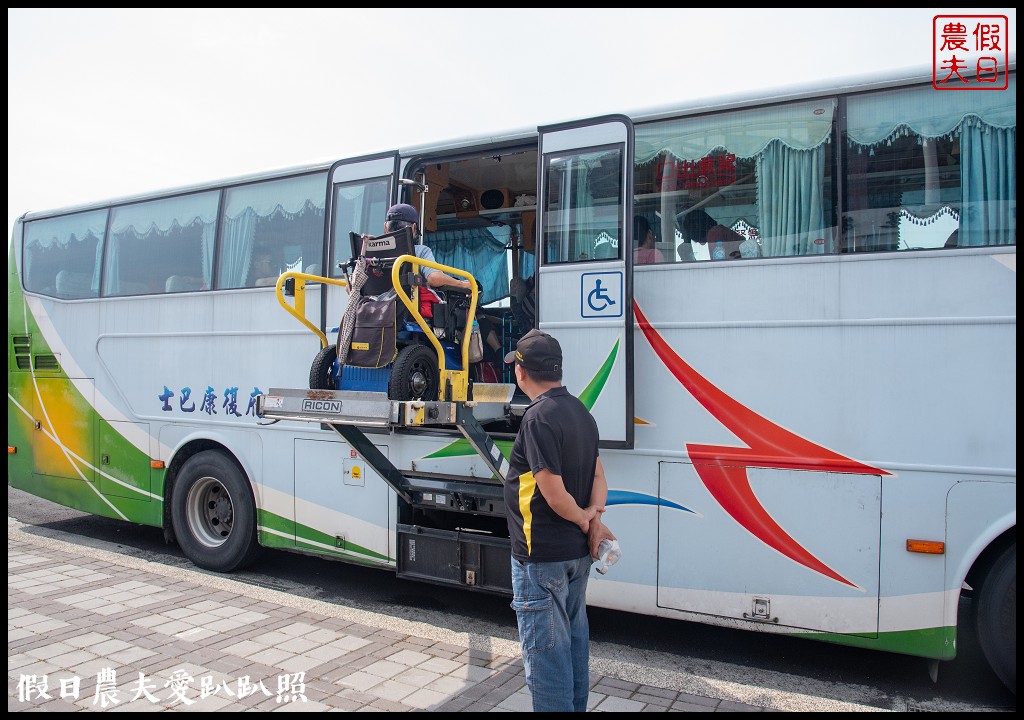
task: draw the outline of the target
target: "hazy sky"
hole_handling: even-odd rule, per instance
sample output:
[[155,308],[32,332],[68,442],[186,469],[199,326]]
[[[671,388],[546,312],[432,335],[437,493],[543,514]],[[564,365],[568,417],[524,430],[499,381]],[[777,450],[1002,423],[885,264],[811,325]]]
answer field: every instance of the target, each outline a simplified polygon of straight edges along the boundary
[[250,173],[470,135],[481,135],[731,93],[868,74],[892,68],[932,70],[932,22],[934,15],[1006,15],[1009,19],[1009,50],[1015,58],[1016,12],[1014,8],[774,10],[724,9],[529,9],[165,10],[8,9],[8,236],[19,214]]

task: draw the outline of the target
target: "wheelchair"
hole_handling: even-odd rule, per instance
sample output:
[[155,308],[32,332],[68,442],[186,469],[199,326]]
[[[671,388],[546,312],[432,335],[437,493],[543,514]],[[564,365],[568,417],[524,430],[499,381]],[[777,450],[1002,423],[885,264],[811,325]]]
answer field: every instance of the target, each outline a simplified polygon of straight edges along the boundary
[[[343,265],[352,289],[345,315],[337,331],[337,341],[324,347],[313,360],[309,376],[309,389],[385,392],[391,400],[438,400],[440,393],[440,369],[434,344],[399,298],[392,279],[395,260],[404,255],[415,256],[411,231],[405,229],[375,237],[350,234],[353,247],[353,258]],[[398,279],[407,295],[412,297],[414,288],[419,288],[419,313],[441,346],[446,370],[462,370],[462,343],[469,338],[466,325],[471,296],[469,291],[428,289],[438,302],[426,302],[426,287],[419,272],[413,273],[410,266]]]

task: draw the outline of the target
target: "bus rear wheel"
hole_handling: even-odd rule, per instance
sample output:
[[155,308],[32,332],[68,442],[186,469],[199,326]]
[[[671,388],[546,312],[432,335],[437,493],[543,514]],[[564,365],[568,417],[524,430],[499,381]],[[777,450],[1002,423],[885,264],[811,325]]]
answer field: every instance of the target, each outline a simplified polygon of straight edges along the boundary
[[1016,547],[1014,543],[1004,551],[993,564],[983,581],[977,599],[976,623],[977,635],[983,652],[994,672],[1009,690],[1016,694]]
[[174,483],[171,500],[171,515],[175,538],[187,558],[201,568],[227,573],[240,569],[256,558],[260,549],[257,537],[255,504],[248,481],[236,463],[224,453],[216,450],[207,450],[195,454],[184,463]]

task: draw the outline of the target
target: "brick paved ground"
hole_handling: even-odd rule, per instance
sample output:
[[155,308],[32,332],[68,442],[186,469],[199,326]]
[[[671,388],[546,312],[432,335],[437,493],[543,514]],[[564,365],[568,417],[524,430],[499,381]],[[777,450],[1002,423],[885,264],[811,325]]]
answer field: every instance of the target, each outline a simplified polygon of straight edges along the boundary
[[[221,710],[519,712],[531,709],[517,643],[505,639],[474,636],[250,586],[221,576],[176,568],[23,532],[9,519],[8,560],[8,709],[55,711],[198,711]],[[765,708],[731,699],[706,697],[616,677],[610,669],[607,674],[591,673],[590,711],[761,711]]]

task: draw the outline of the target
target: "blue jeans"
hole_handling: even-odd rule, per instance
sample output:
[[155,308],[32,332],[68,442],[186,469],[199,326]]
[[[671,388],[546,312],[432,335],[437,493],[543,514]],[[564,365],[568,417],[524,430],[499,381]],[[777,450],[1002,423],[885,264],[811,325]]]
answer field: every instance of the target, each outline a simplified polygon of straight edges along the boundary
[[592,559],[588,555],[580,559],[560,562],[523,563],[512,557],[511,565],[514,596],[511,606],[516,611],[527,684],[532,696],[534,712],[585,712],[589,693],[589,627],[586,609],[586,593]]

